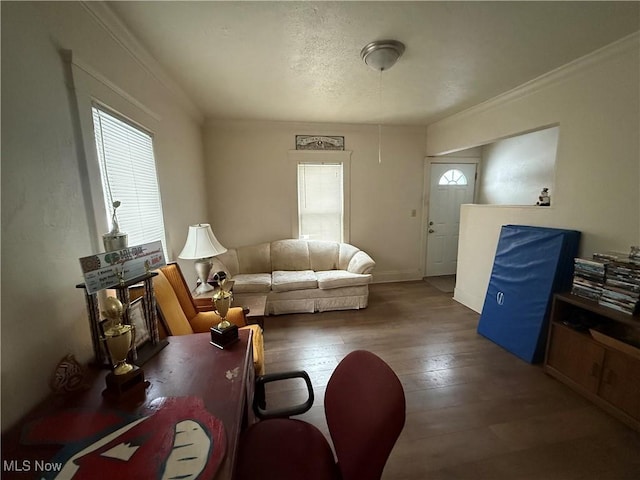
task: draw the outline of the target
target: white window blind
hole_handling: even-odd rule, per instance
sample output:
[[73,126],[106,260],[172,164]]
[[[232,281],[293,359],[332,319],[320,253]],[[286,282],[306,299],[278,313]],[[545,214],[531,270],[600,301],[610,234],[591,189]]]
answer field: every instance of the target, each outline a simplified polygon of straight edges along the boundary
[[94,105],[92,109],[95,138],[100,168],[105,205],[109,224],[108,229],[112,229],[111,220],[113,209],[113,201],[119,200],[122,205],[116,210],[120,230],[128,235],[128,246],[137,245],[160,240],[166,253],[166,242],[161,201],[157,179],[152,137],[146,132],[116,117],[112,114]]
[[344,212],[343,189],[343,171],[342,164],[322,164],[300,163],[298,167],[298,213],[299,237],[314,240],[324,240],[343,241],[343,220]]

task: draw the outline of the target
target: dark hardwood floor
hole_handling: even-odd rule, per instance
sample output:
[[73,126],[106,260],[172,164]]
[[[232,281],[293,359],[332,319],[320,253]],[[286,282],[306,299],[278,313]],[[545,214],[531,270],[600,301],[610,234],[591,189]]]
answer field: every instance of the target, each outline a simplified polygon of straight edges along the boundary
[[[394,369],[404,386],[407,405],[406,425],[386,466],[383,479],[521,479],[525,480],[640,479],[640,435],[544,373],[540,365],[530,365],[476,333],[478,314],[452,300],[450,293],[444,293],[424,281],[370,285],[369,307],[365,310],[265,317],[266,368],[268,372],[301,369],[309,371],[316,394],[316,401],[311,411],[300,417],[316,425],[328,436],[323,409],[324,388],[335,366],[349,352],[356,349],[367,349],[379,355]],[[292,381],[269,387],[268,396],[270,407],[302,400],[301,385]]]

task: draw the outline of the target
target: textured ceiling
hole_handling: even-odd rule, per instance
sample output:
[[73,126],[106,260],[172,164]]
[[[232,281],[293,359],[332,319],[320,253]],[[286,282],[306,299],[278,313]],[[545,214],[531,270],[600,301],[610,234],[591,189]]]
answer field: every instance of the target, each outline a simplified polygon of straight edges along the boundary
[[[129,2],[109,2],[109,6],[208,118],[345,123],[372,123],[424,125],[500,94],[640,29],[640,2],[216,2]],[[359,50],[370,41],[390,38],[406,44],[405,54],[392,69],[381,74],[362,63]]]

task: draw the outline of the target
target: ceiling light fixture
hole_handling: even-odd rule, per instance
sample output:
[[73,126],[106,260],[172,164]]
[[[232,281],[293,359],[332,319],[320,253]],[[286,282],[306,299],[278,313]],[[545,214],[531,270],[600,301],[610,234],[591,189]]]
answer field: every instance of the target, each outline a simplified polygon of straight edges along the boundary
[[405,49],[404,44],[398,41],[392,40],[379,40],[367,44],[361,51],[361,57],[365,64],[377,71],[387,70],[393,66],[402,55]]
[[382,95],[382,72],[391,68],[404,53],[405,47],[403,43],[395,40],[379,40],[367,44],[361,51],[361,57],[365,64],[380,73],[379,80],[379,107],[378,138],[378,158],[380,164],[381,162],[381,139]]

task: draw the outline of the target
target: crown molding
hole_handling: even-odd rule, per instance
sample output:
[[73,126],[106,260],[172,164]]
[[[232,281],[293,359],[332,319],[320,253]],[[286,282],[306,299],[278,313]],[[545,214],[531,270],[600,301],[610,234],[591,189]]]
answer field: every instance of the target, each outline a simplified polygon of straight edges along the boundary
[[[73,51],[67,50],[62,50],[61,54],[64,60],[69,63],[72,67],[76,67],[83,71],[92,78],[104,85],[121,97],[158,122],[162,121],[162,117],[157,113],[116,85],[86,62],[79,58]],[[74,74],[72,69],[72,83],[71,87],[76,88],[76,84]]]
[[202,124],[204,120],[204,115],[182,89],[164,70],[158,62],[137,39],[120,19],[105,2],[82,1],[81,4],[100,26],[144,69],[148,72],[166,88],[198,123]]
[[531,80],[515,88],[474,106],[435,122],[431,125],[438,124],[442,125],[472,116],[524,97],[555,84],[565,81],[569,77],[579,74],[588,69],[603,62],[634,50],[640,53],[640,32],[636,32],[612,43]]

